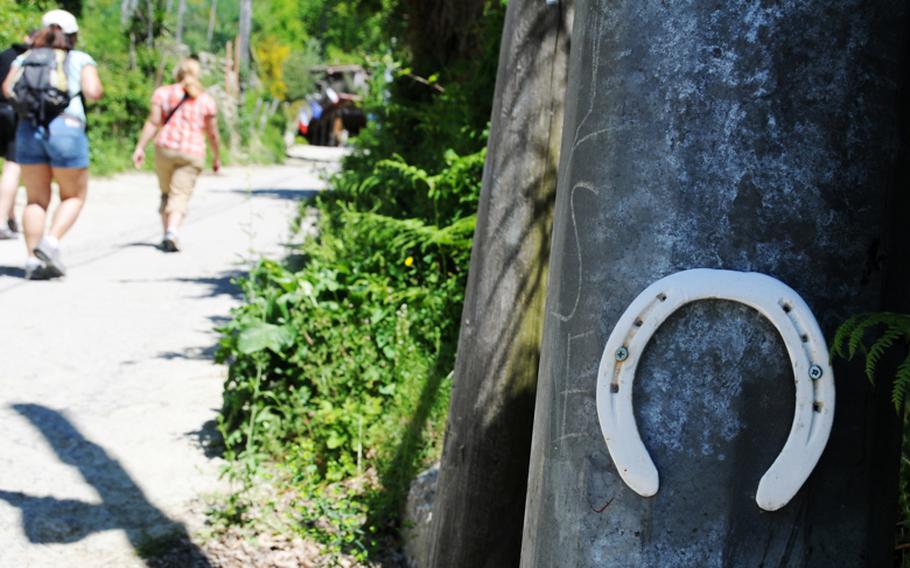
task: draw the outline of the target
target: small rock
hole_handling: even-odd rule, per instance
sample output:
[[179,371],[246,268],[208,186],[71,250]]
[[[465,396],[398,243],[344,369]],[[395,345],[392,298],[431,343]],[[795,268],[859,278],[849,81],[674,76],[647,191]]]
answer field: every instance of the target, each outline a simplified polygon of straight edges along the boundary
[[419,474],[410,487],[406,504],[405,515],[402,531],[402,537],[404,544],[404,551],[407,565],[412,568],[419,568],[426,565],[425,559],[428,558],[432,535],[431,534],[432,508],[436,491],[439,468],[438,462],[428,469]]

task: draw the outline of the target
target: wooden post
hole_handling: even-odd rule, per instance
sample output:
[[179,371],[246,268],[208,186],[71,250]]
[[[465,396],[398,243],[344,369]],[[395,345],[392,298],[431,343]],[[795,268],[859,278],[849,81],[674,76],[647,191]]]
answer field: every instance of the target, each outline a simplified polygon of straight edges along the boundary
[[457,356],[444,451],[433,509],[433,539],[430,558],[420,565],[437,567],[512,567],[518,565],[540,344],[559,149],[573,1],[550,5],[540,0],[513,0],[508,4],[502,41],[489,140]]
[[225,67],[224,71],[225,89],[226,94],[231,95],[234,93],[234,86],[232,81],[234,64],[233,61],[233,42],[229,39],[226,43],[225,54]]

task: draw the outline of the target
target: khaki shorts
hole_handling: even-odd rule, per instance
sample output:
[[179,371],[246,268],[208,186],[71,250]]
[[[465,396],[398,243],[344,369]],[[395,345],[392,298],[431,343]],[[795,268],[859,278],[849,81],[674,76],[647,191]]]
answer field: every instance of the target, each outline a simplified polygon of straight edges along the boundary
[[159,211],[164,214],[178,213],[185,214],[197,179],[204,168],[205,158],[192,156],[166,148],[155,146],[155,169],[158,179],[161,192],[161,202]]

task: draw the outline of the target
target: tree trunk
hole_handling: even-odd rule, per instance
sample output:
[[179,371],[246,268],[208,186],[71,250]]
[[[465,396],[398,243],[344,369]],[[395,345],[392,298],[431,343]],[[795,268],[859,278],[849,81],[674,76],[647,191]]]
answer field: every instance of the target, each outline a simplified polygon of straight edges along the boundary
[[126,27],[130,22],[138,5],[138,0],[121,0],[121,26]]
[[240,10],[238,55],[238,60],[241,72],[245,74],[248,70],[250,56],[250,39],[252,20],[252,0],[240,0]]
[[571,2],[552,6],[538,0],[513,0],[508,6],[501,47],[491,129],[475,234],[451,399],[446,441],[435,502],[431,556],[423,565],[437,567],[510,567],[518,564],[528,463],[549,250],[569,43]]
[[136,38],[134,33],[130,31],[129,36],[130,40],[129,53],[129,69],[136,69],[137,60],[136,45]]
[[146,39],[148,47],[154,47],[154,23],[155,19],[154,14],[153,0],[146,0],[147,15],[146,22],[147,26],[146,33]]
[[216,20],[217,0],[211,0],[211,4],[210,11],[209,20],[206,37],[207,44],[211,45],[212,39],[213,41],[213,36]]
[[186,0],[179,0],[178,5],[177,13],[176,36],[175,38],[178,45],[182,43],[183,39],[183,35],[184,19],[186,7]]
[[660,474],[660,488],[654,497],[641,497],[622,482],[601,433],[595,403],[598,368],[608,336],[631,301],[652,282],[677,271],[701,267],[766,273],[788,284],[808,302],[827,339],[848,315],[872,309],[907,309],[907,238],[888,240],[887,214],[907,220],[906,40],[907,6],[894,0],[865,5],[861,11],[848,1],[697,3],[579,0],[571,61],[536,412],[521,563],[525,567],[779,566],[783,567],[890,566],[895,510],[898,424],[886,383],[872,389],[858,366],[835,363],[836,404],[833,429],[825,451],[806,484],[787,505],[775,512],[762,511],[755,502],[757,483],[782,448],[794,417],[794,375],[780,333],[755,311],[730,301],[704,301],[683,307],[656,331],[638,364],[633,394],[638,431]]

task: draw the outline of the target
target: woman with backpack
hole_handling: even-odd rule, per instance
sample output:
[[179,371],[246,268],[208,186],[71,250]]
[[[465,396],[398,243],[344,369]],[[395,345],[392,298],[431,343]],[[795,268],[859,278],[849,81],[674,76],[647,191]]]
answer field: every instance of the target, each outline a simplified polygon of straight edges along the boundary
[[188,203],[194,188],[196,180],[205,167],[206,139],[212,150],[212,168],[216,173],[220,168],[219,139],[217,124],[217,111],[214,99],[205,92],[200,80],[200,66],[197,60],[188,57],[180,63],[176,70],[174,84],[156,88],[151,99],[151,111],[143,127],[133,154],[133,163],[138,170],[145,161],[145,146],[155,137],[155,168],[161,193],[160,212],[164,233],[161,249],[167,252],[179,252],[178,230],[186,214]]
[[[3,94],[13,98],[19,117],[16,144],[16,155],[27,194],[27,203],[23,216],[23,224],[28,254],[25,266],[26,279],[40,279],[62,277],[66,271],[61,259],[59,241],[76,221],[85,201],[88,183],[89,147],[85,131],[86,117],[83,100],[98,101],[104,92],[94,60],[89,54],[75,49],[79,27],[74,16],[63,10],[52,10],[42,17],[43,30],[39,31],[30,50],[15,60],[12,69],[3,84]],[[53,179],[59,185],[60,203],[56,210],[48,234],[44,233]],[[25,86],[43,85],[42,89],[26,89]]]

